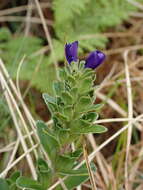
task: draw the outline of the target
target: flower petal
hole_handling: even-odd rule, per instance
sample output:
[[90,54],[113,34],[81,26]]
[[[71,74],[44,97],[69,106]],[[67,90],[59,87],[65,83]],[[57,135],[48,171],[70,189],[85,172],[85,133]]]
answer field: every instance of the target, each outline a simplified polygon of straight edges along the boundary
[[76,42],[70,43],[65,45],[65,55],[67,60],[69,64],[73,61],[75,61],[75,63],[78,59],[77,55],[78,47],[78,41],[74,41]]
[[105,54],[102,52],[98,50],[91,52],[89,56],[87,57],[85,65],[85,68],[90,68],[94,69],[100,65],[101,64],[102,64],[105,59]]

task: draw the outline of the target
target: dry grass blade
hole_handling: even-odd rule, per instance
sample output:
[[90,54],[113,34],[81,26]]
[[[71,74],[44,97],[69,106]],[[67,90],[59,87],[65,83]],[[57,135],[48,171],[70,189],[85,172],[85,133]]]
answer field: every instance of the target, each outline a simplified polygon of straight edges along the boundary
[[128,2],[140,9],[143,10],[143,5],[140,3],[134,0],[127,0]]
[[104,52],[108,55],[110,55],[122,53],[128,49],[131,50],[137,50],[143,48],[143,45],[142,44],[138,44],[140,45],[129,46],[117,48],[115,49],[111,49]]
[[[109,184],[109,180],[108,177],[110,176],[108,176],[106,168],[104,164],[103,163],[103,162],[100,152],[98,152],[95,157],[97,161],[97,163],[99,167],[101,174],[104,180],[104,182],[106,185],[107,188]],[[93,134],[88,134],[90,135],[87,135],[88,140],[90,143],[93,149],[93,151],[97,149],[96,143],[94,138]]]
[[38,11],[42,22],[43,28],[44,29],[47,40],[48,41],[51,52],[51,53],[53,60],[56,72],[57,79],[59,79],[58,66],[55,54],[54,49],[52,42],[52,41],[48,28],[46,24],[46,21],[45,21],[43,13],[41,9],[40,4],[38,0],[35,0],[35,5],[36,3],[37,9]]
[[[5,67],[5,66],[1,59],[0,60],[0,67],[6,78],[9,82],[9,84],[11,88],[12,89],[14,94],[15,94],[17,99],[19,100],[20,104],[22,107],[24,111],[26,117],[32,129],[32,132],[28,132],[30,133],[23,138],[30,136],[28,135],[34,134],[34,138],[37,138],[35,139],[38,143],[39,142],[39,138],[37,134],[35,129],[36,123],[31,114],[29,110],[23,100],[22,96],[19,96],[19,93],[18,93],[16,88],[15,85],[11,79],[7,70]],[[51,165],[51,163],[49,158],[47,154],[43,148],[42,146],[41,148],[42,152],[44,155],[49,165],[50,167]]]
[[61,178],[59,178],[60,183],[63,189],[64,190],[68,190],[66,186]]
[[123,116],[126,117],[127,115],[127,113],[113,100],[109,98],[102,93],[101,92],[97,92],[96,94],[98,98],[99,97],[101,100],[106,101],[107,105],[108,104],[115,110]]
[[114,73],[117,66],[117,64],[114,64],[111,70],[107,76],[105,78],[100,85],[96,90],[96,93],[100,91],[101,91],[101,90],[106,84],[106,82],[107,84],[110,78],[111,78]]
[[[6,88],[5,92],[4,90],[4,95],[8,104],[10,112],[14,122],[16,129],[18,135],[23,148],[24,152],[27,152],[28,150],[28,148],[22,134],[21,130],[19,126],[19,123],[15,114],[15,110],[13,108],[13,104],[17,106],[15,103],[13,96],[10,91],[4,78],[1,72],[0,75],[0,80],[2,88],[4,89]],[[33,178],[36,179],[37,177],[36,171],[34,165],[32,158],[30,155],[31,154],[27,154],[26,156],[28,164],[32,174]],[[18,111],[18,108],[17,109]]]
[[30,19],[32,15],[32,10],[31,6],[32,4],[32,0],[29,0],[28,3],[27,13],[26,20],[25,32],[25,36],[28,36],[30,31],[31,24],[30,23]]
[[16,84],[17,90],[19,94],[19,97],[21,95],[19,81],[19,77],[21,68],[24,63],[25,57],[25,55],[24,55],[20,62],[18,66],[16,77]]
[[[27,22],[27,19],[25,17],[21,16],[3,16],[1,17],[0,18],[0,22]],[[37,24],[41,24],[41,20],[39,18],[35,17],[31,17],[29,20],[29,22]],[[45,21],[46,27],[48,25],[52,26],[53,24],[53,22],[49,20],[47,20]]]
[[1,174],[0,172],[0,177],[2,177],[12,168],[18,163],[31,152],[36,148],[38,147],[38,144],[35,144],[34,146],[30,148],[19,157],[13,162],[8,166],[10,167],[7,167]]
[[128,118],[130,119],[129,121],[129,125],[127,137],[127,144],[126,151],[125,166],[125,186],[126,190],[129,190],[130,188],[130,186],[128,176],[128,168],[129,156],[130,146],[132,134],[132,127],[133,111],[133,105],[131,84],[129,71],[128,66],[127,55],[128,57],[128,52],[127,50],[124,54],[125,69],[126,79],[127,92],[128,104]]
[[[7,165],[7,168],[10,166],[14,159],[18,148],[20,142],[19,139],[18,139],[15,144],[15,146],[10,157],[9,161]],[[5,177],[6,177],[7,173],[5,171],[5,175],[2,176]]]
[[88,156],[85,142],[83,145],[83,153],[86,164],[90,179],[91,185],[93,190],[97,190],[96,184],[93,172],[92,172],[89,161],[88,160]]
[[[36,9],[36,6],[31,4],[32,5],[25,5],[12,8],[1,10],[0,11],[0,16],[7,15],[20,12],[24,11],[28,9],[28,7],[33,10]],[[44,2],[42,3],[41,1],[40,5],[42,9],[43,8],[51,7],[51,4],[47,2],[45,4]]]
[[[0,60],[0,67],[5,76],[7,80],[8,82],[9,80],[9,84],[13,92],[16,96],[16,97],[19,101],[21,106],[22,106],[23,109],[27,119],[33,131],[30,133],[28,134],[30,135],[34,133],[34,137],[35,137],[37,142],[39,142],[39,138],[36,132],[35,127],[36,123],[31,114],[29,110],[24,102],[22,97],[18,95],[20,94],[18,93],[16,88],[15,85],[11,79],[7,70],[5,67],[5,66],[1,59]],[[50,167],[51,163],[47,154],[41,146],[41,149],[44,155],[47,160]]]
[[[139,57],[136,61],[135,59],[135,62],[133,63],[128,66],[129,68],[130,69],[131,69],[141,62],[143,61],[143,56]],[[125,71],[124,69],[122,70],[115,75],[112,79],[113,80],[117,79],[119,77],[126,72]]]
[[[110,106],[124,117],[128,116],[126,115],[128,114],[124,111],[125,110],[121,108],[115,101],[110,98],[109,98],[105,95],[103,93],[97,92],[96,94],[98,98],[99,98],[104,101],[106,101],[106,103],[110,105]],[[136,124],[135,122],[135,126],[141,131],[142,131],[142,126],[137,122]]]

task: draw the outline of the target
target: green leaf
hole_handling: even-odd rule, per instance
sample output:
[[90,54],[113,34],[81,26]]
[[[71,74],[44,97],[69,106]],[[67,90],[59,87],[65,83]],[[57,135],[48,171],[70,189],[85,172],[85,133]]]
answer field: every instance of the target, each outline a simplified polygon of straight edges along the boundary
[[58,172],[58,174],[59,174],[63,176],[81,176],[79,177],[84,176],[88,176],[88,173],[86,169],[86,171],[84,170],[69,170],[65,169],[63,170]]
[[91,124],[88,122],[82,119],[78,119],[74,121],[73,120],[71,127],[71,133],[76,134],[80,134],[95,133],[102,133],[107,131],[107,130],[104,126],[95,124]]
[[43,187],[39,182],[29,178],[25,177],[19,177],[16,182],[17,186],[21,188],[25,188],[35,190],[47,190],[43,188]]
[[85,71],[85,63],[87,63],[83,60],[79,62],[79,70],[84,71]]
[[7,181],[9,185],[10,190],[18,190],[19,189],[16,185],[16,180],[21,176],[21,172],[19,171],[17,171],[13,173],[12,174],[7,180]]
[[94,124],[92,125],[91,125],[87,127],[85,127],[81,126],[81,127],[76,129],[75,131],[74,129],[74,133],[78,134],[82,134],[95,133],[103,133],[107,131],[107,127],[106,129],[105,127],[101,125]]
[[47,103],[56,104],[56,98],[49,95],[45,93],[42,95],[44,100],[47,105],[49,104]]
[[55,117],[62,122],[66,122],[68,119],[66,116],[59,112],[55,112],[57,113],[54,113],[54,117]]
[[38,176],[38,180],[42,185],[44,189],[46,189],[51,185],[52,181],[52,173],[50,168],[49,168],[47,163],[44,159],[40,158],[39,158],[37,162],[37,166],[38,170],[37,172]]
[[62,80],[66,80],[68,75],[65,69],[64,68],[59,70],[59,75],[61,79]]
[[4,27],[0,29],[0,42],[7,41],[11,39],[11,34],[9,30],[7,29],[9,28]]
[[80,157],[82,153],[82,149],[79,149],[75,151],[70,153],[69,154],[70,157],[79,158]]
[[[85,173],[85,169],[87,171],[86,167],[85,165],[83,166],[77,170],[74,170],[78,173],[76,177],[75,175],[73,176],[68,176],[67,179],[64,180],[64,184],[65,184],[68,190],[71,190],[75,188],[83,183],[89,179],[89,176],[86,171],[86,175]],[[59,185],[60,186],[56,187],[56,190],[62,190],[62,187]],[[78,176],[78,174],[80,174],[81,172],[81,175]],[[73,172],[74,174],[74,171]]]
[[99,110],[105,105],[102,103],[98,104],[94,104],[93,106],[94,110]]
[[75,87],[71,89],[70,92],[71,95],[74,100],[76,100],[77,96],[78,89],[79,88]]
[[81,81],[78,85],[78,91],[80,95],[81,93],[81,95],[86,93],[90,91],[92,87],[93,83],[92,77],[91,76],[89,77],[81,80]]
[[82,129],[80,128],[85,128],[85,129],[89,127],[90,125],[90,123],[86,121],[81,119],[76,119],[78,120],[74,120],[71,124],[71,133],[75,134],[79,134],[79,131]]
[[68,81],[69,82],[70,82],[72,87],[76,84],[76,80],[75,79],[72,75],[68,75],[67,79]]
[[56,130],[54,131],[56,132],[54,132],[57,137],[59,141],[60,146],[64,146],[65,144],[70,143],[72,142],[73,136],[71,137],[70,133],[70,129],[68,128],[57,127],[59,128]]
[[37,123],[36,123],[38,135],[40,139],[40,141],[45,150],[48,154],[52,162],[53,161],[54,161],[56,157],[59,146],[58,142],[54,136],[53,136],[48,128],[45,124],[45,123],[41,121],[37,121]]
[[17,178],[21,176],[21,172],[19,171],[17,171],[13,173],[12,174],[10,177],[10,179],[14,182],[16,182]]
[[97,121],[98,115],[99,117],[98,113],[94,112],[90,112],[86,114],[81,118],[88,121],[89,122],[94,122],[96,119]]
[[76,170],[65,168],[61,171],[60,170],[59,174],[69,176],[88,176],[88,172],[86,167],[84,168],[76,169]]
[[0,178],[0,190],[10,190],[7,182],[5,179]]
[[64,103],[61,97],[59,95],[57,98],[57,105],[60,106],[64,106]]
[[75,160],[75,158],[74,157],[70,157],[66,155],[59,155],[58,157],[57,155],[56,164],[56,170],[59,172],[61,172],[65,170],[71,170],[74,164]]
[[47,103],[48,108],[52,115],[55,111],[56,113],[58,109],[56,104]]
[[68,106],[64,107],[64,113],[68,118],[69,120],[73,115],[73,107],[71,106]]
[[14,183],[10,185],[10,190],[18,190],[21,189],[17,187],[16,183]]
[[38,170],[43,173],[46,173],[50,171],[50,168],[49,168],[47,163],[44,159],[40,158],[38,158],[37,163]]
[[[57,165],[57,169],[58,173],[65,175],[63,174],[66,173],[67,175],[67,173],[71,174],[72,169],[75,165],[76,164],[76,160],[78,159],[82,152],[82,150],[78,150],[67,154],[57,156],[56,165]],[[87,174],[87,169],[86,172]],[[82,171],[83,173],[83,170]]]
[[73,100],[71,95],[67,92],[62,92],[62,98],[65,103],[65,104],[70,105],[71,105]]
[[[75,188],[83,183],[89,179],[89,178],[88,174],[87,176],[69,176],[64,182],[68,190],[71,190]],[[56,189],[57,190],[62,190],[63,188],[58,186]]]
[[86,109],[86,112],[92,112],[100,110],[103,106],[105,104],[102,103],[100,104],[95,104],[91,106]]
[[95,75],[95,71],[91,69],[88,68],[84,69],[84,70],[81,76],[81,80],[86,78],[91,77],[94,75]]
[[61,92],[64,90],[64,86],[63,82],[57,81],[59,82],[54,82],[53,87],[57,96],[61,96]]
[[91,98],[89,97],[84,96],[82,97],[81,97],[77,103],[75,108],[75,112],[78,112],[76,113],[81,112],[87,111],[85,110],[90,106],[92,102],[91,103]]

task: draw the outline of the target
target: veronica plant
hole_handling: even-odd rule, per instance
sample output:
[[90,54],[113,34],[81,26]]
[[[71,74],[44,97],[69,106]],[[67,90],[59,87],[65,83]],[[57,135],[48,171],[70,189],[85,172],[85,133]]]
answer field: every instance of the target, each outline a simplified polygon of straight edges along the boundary
[[[73,169],[77,166],[79,158],[82,154],[82,150],[78,149],[78,145],[84,134],[93,133],[102,133],[106,131],[105,127],[101,125],[94,124],[94,122],[98,117],[98,113],[95,112],[101,107],[101,104],[94,104],[95,100],[93,83],[95,79],[95,73],[94,69],[104,62],[105,56],[101,51],[95,51],[91,52],[85,61],[78,61],[78,42],[77,41],[65,45],[65,54],[67,61],[66,66],[59,70],[60,80],[54,83],[53,86],[55,92],[55,96],[53,97],[47,94],[43,94],[44,100],[50,110],[53,123],[51,126],[47,126],[43,121],[37,121],[37,129],[40,140],[41,143],[48,155],[51,163],[49,167],[45,159],[41,158],[37,161],[37,173],[38,177],[37,181],[24,177],[19,177],[16,179],[16,183],[19,188],[23,188],[37,190],[46,190],[51,185],[59,178],[68,177],[63,181],[68,189],[72,189],[88,179],[88,173],[85,165],[84,165],[78,169]],[[74,143],[76,150],[72,151],[71,147],[71,143]],[[61,189],[60,185],[54,189]]]

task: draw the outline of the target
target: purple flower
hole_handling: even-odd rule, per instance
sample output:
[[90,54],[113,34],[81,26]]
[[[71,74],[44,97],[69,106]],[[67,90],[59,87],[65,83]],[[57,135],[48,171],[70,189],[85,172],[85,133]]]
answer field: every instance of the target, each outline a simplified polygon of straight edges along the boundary
[[85,68],[89,68],[94,69],[100,65],[105,59],[105,54],[102,52],[98,50],[91,52],[89,56],[87,57],[85,65]]
[[75,63],[78,59],[77,55],[78,45],[78,41],[75,41],[75,42],[67,44],[66,42],[65,49],[65,55],[67,60],[69,64],[73,61],[75,61]]

